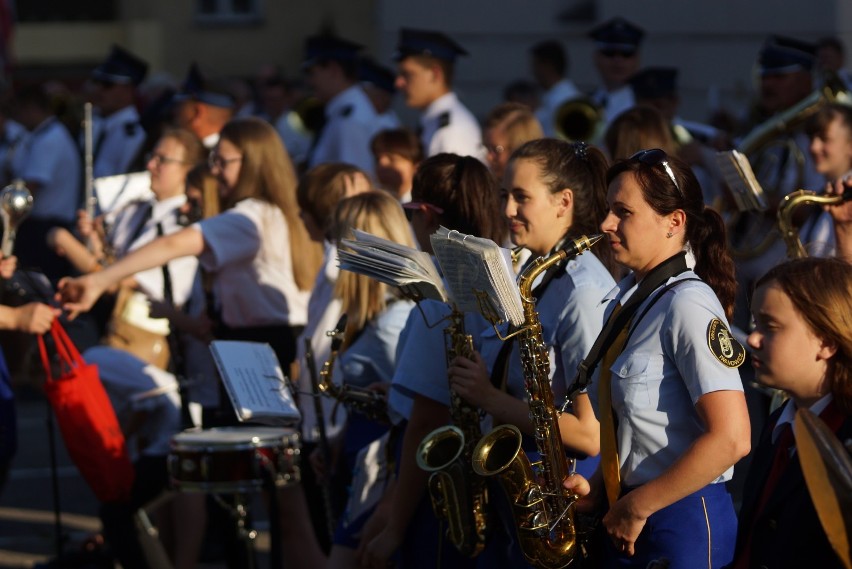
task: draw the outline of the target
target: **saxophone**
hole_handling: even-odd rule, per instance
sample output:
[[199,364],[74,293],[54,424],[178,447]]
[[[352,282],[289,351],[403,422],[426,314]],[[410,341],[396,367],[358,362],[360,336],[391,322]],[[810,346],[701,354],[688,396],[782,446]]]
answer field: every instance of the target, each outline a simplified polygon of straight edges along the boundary
[[[485,480],[480,476],[471,472],[469,467],[474,446],[481,437],[479,410],[470,405],[451,389],[450,394],[450,412],[453,425],[441,427],[428,434],[419,445],[416,457],[418,466],[430,474],[428,485],[433,509],[437,518],[447,524],[447,536],[454,546],[465,556],[474,557],[482,551],[485,542],[488,495]],[[464,314],[454,309],[450,317],[450,325],[444,330],[447,365],[457,356],[471,357],[473,350],[472,337],[464,332]]]
[[522,435],[514,425],[500,425],[483,437],[474,450],[472,461],[473,471],[482,476],[500,475],[500,481],[512,504],[520,546],[528,562],[537,567],[552,569],[563,568],[573,560],[577,547],[574,519],[574,504],[577,497],[563,488],[563,481],[570,473],[558,423],[559,413],[554,405],[549,375],[550,367],[548,349],[543,340],[542,331],[531,290],[535,279],[554,264],[582,253],[592,247],[603,235],[584,236],[572,241],[564,248],[545,258],[539,258],[520,276],[518,284],[524,308],[524,324],[519,332],[519,344],[524,376],[537,448],[541,456],[541,462],[531,463],[521,447]]
[[793,217],[795,210],[801,206],[814,204],[827,205],[837,205],[852,200],[852,189],[848,189],[841,195],[830,195],[820,194],[809,190],[799,189],[785,196],[778,209],[777,218],[777,223],[786,246],[788,259],[806,258],[808,254],[799,237],[798,229],[793,225]]
[[321,393],[337,400],[348,408],[364,415],[369,419],[377,422],[389,424],[390,420],[388,415],[387,402],[382,393],[362,387],[335,384],[332,380],[332,371],[336,358],[344,339],[344,333],[347,315],[343,314],[335,329],[326,333],[332,337],[331,350],[329,358],[324,364],[320,372],[320,381],[318,386]]

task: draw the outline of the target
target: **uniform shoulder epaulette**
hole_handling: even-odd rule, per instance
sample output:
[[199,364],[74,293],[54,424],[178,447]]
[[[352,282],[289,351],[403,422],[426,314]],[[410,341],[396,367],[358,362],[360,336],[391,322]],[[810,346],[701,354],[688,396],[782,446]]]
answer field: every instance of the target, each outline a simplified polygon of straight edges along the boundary
[[124,129],[125,135],[129,136],[133,136],[136,132],[136,130],[140,123],[133,121],[124,123],[123,127]]
[[352,105],[348,105],[341,108],[339,115],[343,117],[347,117],[351,115],[353,111],[354,110]]
[[448,126],[451,121],[450,111],[445,111],[447,112],[442,113],[437,117],[438,127],[439,129]]

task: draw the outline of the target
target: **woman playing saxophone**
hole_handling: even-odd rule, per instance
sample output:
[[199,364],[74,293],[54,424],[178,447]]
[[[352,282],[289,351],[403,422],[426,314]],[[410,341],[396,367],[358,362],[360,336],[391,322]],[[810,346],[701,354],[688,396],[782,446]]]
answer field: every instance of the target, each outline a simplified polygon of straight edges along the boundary
[[[616,261],[632,271],[605,299],[608,319],[598,341],[584,363],[586,369],[596,368],[588,390],[601,423],[601,465],[591,480],[590,502],[605,515],[604,567],[645,567],[665,559],[671,567],[721,567],[732,560],[736,531],[736,516],[724,483],[732,477],[733,465],[750,451],[750,425],[738,369],[746,352],[728,331],[727,316],[732,309],[736,283],[731,259],[725,248],[724,224],[717,213],[705,207],[699,184],[687,165],[657,149],[642,151],[612,166],[607,173],[609,213],[601,225]],[[589,489],[580,475],[575,475],[565,484],[578,493]],[[599,365],[588,365],[597,358]]]
[[[548,256],[575,238],[596,233],[605,215],[605,177],[607,161],[601,152],[583,143],[571,143],[555,139],[542,139],[525,143],[513,153],[509,161],[501,194],[504,218],[509,226],[513,245],[526,247],[532,253],[527,265]],[[549,352],[550,383],[558,402],[564,401],[578,365],[596,338],[603,321],[603,306],[600,301],[615,284],[607,266],[612,257],[605,248],[600,256],[588,253],[559,264],[535,282],[533,290],[545,345]],[[451,384],[460,395],[489,414],[494,425],[514,424],[526,435],[535,435],[525,383],[522,349],[518,340],[501,341],[494,329],[484,331],[479,352],[471,358],[457,357],[449,369]],[[559,424],[563,443],[580,458],[597,456],[599,427],[587,395],[579,394],[573,400],[573,413],[561,413]],[[511,545],[511,550],[491,553],[522,561],[508,504],[496,506],[503,523],[501,529],[512,539],[492,539],[489,547],[496,549]],[[591,475],[597,464],[597,458],[582,459],[577,469]],[[528,437],[525,446],[536,461],[537,450]],[[492,504],[502,504],[500,492],[491,492]],[[528,559],[536,556],[534,552],[525,552]],[[499,388],[505,376],[506,390]],[[549,460],[563,460],[559,455]]]

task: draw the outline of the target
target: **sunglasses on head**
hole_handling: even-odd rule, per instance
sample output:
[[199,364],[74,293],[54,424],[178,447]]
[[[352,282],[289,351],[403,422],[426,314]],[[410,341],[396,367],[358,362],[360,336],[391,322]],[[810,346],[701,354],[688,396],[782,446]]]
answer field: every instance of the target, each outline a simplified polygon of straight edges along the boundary
[[436,206],[427,202],[415,202],[413,201],[402,204],[405,214],[410,222],[414,211],[429,211],[436,214],[441,214],[445,211],[438,206]]
[[637,161],[646,166],[653,167],[661,165],[672,182],[683,198],[686,198],[669,164],[666,152],[658,148],[653,149],[643,150],[636,153],[629,158],[630,161]]

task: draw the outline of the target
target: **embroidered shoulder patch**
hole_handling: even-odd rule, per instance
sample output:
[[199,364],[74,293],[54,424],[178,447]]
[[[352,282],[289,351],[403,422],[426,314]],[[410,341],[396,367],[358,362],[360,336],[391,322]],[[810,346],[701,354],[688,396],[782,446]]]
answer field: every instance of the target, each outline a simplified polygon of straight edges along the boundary
[[745,349],[733,336],[722,321],[714,318],[708,325],[707,334],[708,345],[711,352],[722,364],[730,368],[737,368],[744,362],[746,353]]

